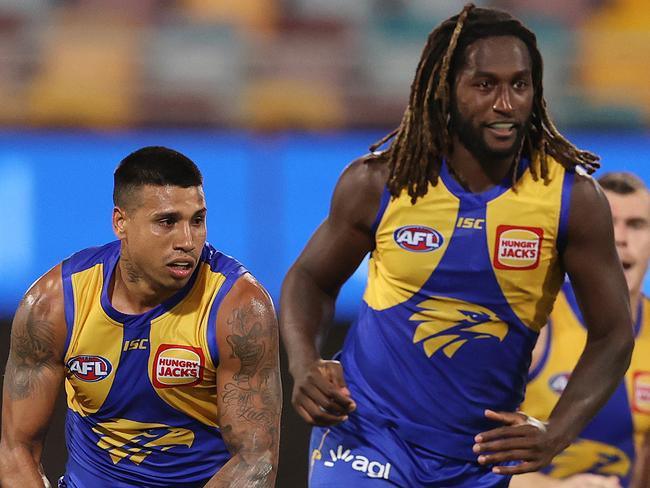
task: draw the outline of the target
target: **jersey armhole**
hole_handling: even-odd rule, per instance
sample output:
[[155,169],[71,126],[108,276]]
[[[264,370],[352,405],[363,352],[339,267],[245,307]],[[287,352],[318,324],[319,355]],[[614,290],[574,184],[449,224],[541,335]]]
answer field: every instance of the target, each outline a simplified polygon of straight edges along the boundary
[[219,289],[212,303],[208,317],[206,338],[209,353],[214,366],[218,368],[219,360],[219,354],[217,342],[217,327],[216,320],[219,308],[221,303],[236,281],[242,276],[248,272],[243,266],[239,265],[227,274],[225,281]]
[[541,357],[538,362],[530,372],[529,370],[528,379],[529,383],[539,376],[546,364],[548,360],[550,353],[551,344],[552,336],[552,322],[550,319],[546,325],[547,331],[544,351]]
[[558,227],[558,236],[556,242],[558,253],[562,254],[566,246],[568,238],[568,224],[571,195],[575,177],[575,170],[566,170],[564,176],[562,187],[560,211]]
[[373,236],[375,236],[382,219],[387,207],[391,197],[390,192],[387,186],[385,186],[382,192],[379,208],[377,214],[373,223],[371,229]]
[[62,267],[61,265],[64,299],[64,308],[66,327],[66,337],[63,350],[62,359],[66,358],[72,335],[75,318],[75,310],[74,291],[72,281],[72,268],[71,259],[69,258],[62,262]]

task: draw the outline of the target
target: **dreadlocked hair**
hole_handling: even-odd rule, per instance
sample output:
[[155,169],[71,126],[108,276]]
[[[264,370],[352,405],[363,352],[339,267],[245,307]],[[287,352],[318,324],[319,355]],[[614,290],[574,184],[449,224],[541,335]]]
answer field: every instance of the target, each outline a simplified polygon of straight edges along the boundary
[[[388,160],[389,167],[388,188],[392,196],[396,197],[406,188],[413,203],[427,192],[429,183],[435,186],[438,181],[443,159],[449,158],[452,148],[450,129],[452,94],[451,88],[458,70],[462,66],[465,49],[472,43],[481,38],[497,36],[515,36],[525,43],[531,56],[534,97],[532,112],[513,171],[513,187],[516,182],[518,165],[521,157],[532,159],[537,154],[539,161],[539,171],[534,164],[529,165],[535,181],[541,177],[548,184],[548,156],[555,159],[568,169],[580,165],[591,175],[599,166],[597,155],[579,149],[561,135],[551,120],[543,95],[543,63],[534,34],[519,21],[507,13],[496,9],[480,8],[468,3],[459,14],[444,21],[429,35],[421,56],[412,85],[408,103],[399,126],[370,147],[370,151]],[[380,154],[376,152],[382,145],[392,140],[390,146]],[[462,175],[454,174],[463,184]]]

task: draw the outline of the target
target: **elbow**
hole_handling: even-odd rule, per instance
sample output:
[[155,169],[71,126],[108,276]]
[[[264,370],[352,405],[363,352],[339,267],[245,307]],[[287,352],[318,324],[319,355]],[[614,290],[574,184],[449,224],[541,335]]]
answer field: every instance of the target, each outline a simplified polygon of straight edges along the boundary
[[274,483],[276,479],[278,470],[278,453],[269,450],[259,454],[258,461],[254,463],[255,468],[255,472],[251,478],[257,482],[264,483]]
[[0,475],[3,474],[8,465],[11,464],[11,458],[12,456],[11,451],[5,441],[4,437],[0,442]]
[[4,486],[4,484],[7,480],[15,463],[12,452],[4,442],[0,442],[0,486]]

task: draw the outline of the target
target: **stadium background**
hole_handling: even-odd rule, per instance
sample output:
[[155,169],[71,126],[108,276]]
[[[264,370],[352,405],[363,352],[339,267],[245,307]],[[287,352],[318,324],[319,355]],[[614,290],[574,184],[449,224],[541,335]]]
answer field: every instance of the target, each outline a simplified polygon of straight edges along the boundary
[[[110,229],[112,171],[121,157],[143,145],[164,145],[180,150],[196,161],[204,172],[209,210],[209,241],[244,262],[277,299],[282,277],[326,212],[334,183],[343,167],[399,122],[420,52],[430,28],[463,6],[458,0],[142,0],[0,0],[0,202],[3,232],[0,242],[0,362],[6,361],[11,316],[23,292],[35,278],[75,250],[113,239]],[[576,143],[601,155],[603,170],[634,170],[650,183],[650,97],[647,47],[650,43],[650,6],[646,0],[495,0],[474,3],[505,8],[515,13],[536,32],[545,61],[545,93],[558,127]],[[305,486],[307,431],[290,407],[290,382],[285,379],[285,407],[278,487]],[[64,408],[61,404],[47,442],[44,463],[51,480],[62,472],[65,457],[62,422]],[[342,291],[337,316],[342,326],[353,320],[366,278],[363,265]],[[346,327],[335,327],[328,343],[329,353],[338,348]]]

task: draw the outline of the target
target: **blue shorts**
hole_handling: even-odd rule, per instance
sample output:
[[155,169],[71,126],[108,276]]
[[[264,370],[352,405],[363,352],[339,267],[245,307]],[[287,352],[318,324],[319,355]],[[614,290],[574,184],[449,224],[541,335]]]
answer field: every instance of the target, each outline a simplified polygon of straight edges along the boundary
[[310,447],[309,474],[309,488],[385,488],[389,487],[412,488],[445,488],[449,487],[484,488],[505,488],[509,486],[510,477],[492,473],[491,468],[463,460],[448,458],[401,439],[389,429],[379,429],[352,413],[347,421],[330,428],[315,427],[312,431]]

